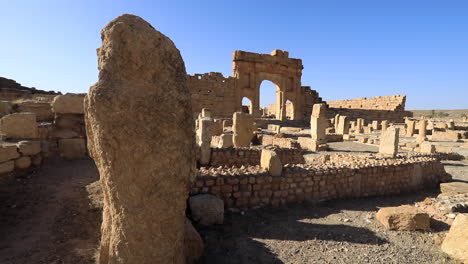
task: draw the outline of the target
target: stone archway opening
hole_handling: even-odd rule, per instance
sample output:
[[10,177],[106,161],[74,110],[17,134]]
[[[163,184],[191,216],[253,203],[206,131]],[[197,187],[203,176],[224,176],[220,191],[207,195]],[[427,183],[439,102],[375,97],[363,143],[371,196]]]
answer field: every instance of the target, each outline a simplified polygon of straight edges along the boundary
[[294,120],[294,105],[292,101],[291,100],[287,100],[285,103],[285,116],[287,120]]
[[242,100],[242,112],[250,114],[254,113],[253,112],[253,105],[251,100],[247,97],[243,97]]
[[272,118],[276,118],[279,116],[277,112],[278,108],[277,106],[279,102],[278,97],[279,88],[276,84],[271,81],[267,80],[263,80],[260,84],[259,89],[259,101],[260,107],[262,111],[262,117]]

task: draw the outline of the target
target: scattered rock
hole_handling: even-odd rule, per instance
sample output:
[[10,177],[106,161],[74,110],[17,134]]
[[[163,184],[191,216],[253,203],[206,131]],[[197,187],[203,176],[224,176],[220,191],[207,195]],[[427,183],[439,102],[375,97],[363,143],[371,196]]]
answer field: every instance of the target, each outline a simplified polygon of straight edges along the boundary
[[193,219],[201,224],[206,226],[216,224],[222,224],[224,220],[224,202],[220,199],[213,195],[207,194],[201,194],[203,195],[198,195],[190,197],[189,204],[191,212]]
[[410,231],[419,230],[430,230],[430,220],[429,215],[417,208],[407,205],[403,205],[398,207],[390,207],[382,208],[377,212],[376,217],[379,222],[388,230]]
[[443,242],[441,247],[443,251],[452,257],[461,261],[464,263],[468,263],[468,214],[459,214],[455,219],[446,237]]

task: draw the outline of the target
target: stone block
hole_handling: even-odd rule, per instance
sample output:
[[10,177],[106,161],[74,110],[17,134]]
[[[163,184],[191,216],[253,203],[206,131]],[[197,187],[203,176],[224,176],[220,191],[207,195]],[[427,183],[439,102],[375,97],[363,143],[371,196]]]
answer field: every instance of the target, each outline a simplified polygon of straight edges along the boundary
[[24,141],[19,141],[17,144],[18,151],[23,155],[35,155],[41,152],[41,143],[40,141],[22,140]]
[[218,145],[219,148],[228,148],[233,146],[233,135],[231,134],[221,134],[220,137]]
[[464,214],[460,213],[456,217],[451,226],[450,229],[441,246],[442,250],[443,251],[452,257],[464,263],[468,263],[468,214]]
[[84,110],[83,106],[84,102],[84,98],[86,94],[78,94],[68,93],[64,95],[59,95],[55,97],[52,103],[52,110],[54,113],[69,114],[84,114]]
[[9,101],[0,101],[0,117],[2,117],[11,113],[12,113],[12,103]]
[[260,166],[265,169],[273,176],[281,176],[282,172],[282,165],[279,157],[275,151],[271,150],[263,149],[261,153]]
[[19,157],[20,155],[17,150],[17,146],[14,144],[4,143],[0,145],[0,162],[4,162],[6,161],[15,159]]
[[21,169],[25,169],[30,167],[32,162],[31,163],[31,158],[28,156],[23,156],[15,160],[15,168]]
[[86,149],[85,140],[82,138],[75,138],[71,139],[61,139],[60,138],[58,147],[59,149],[59,153],[66,159],[81,159],[86,157]]
[[425,231],[430,230],[430,219],[428,214],[417,208],[412,206],[407,205],[403,205],[398,207],[388,207],[382,208],[376,213],[376,218],[385,228],[389,230],[408,231],[423,230]]
[[[224,220],[224,202],[220,199],[213,195],[206,194],[199,195],[193,196],[189,198],[189,205],[193,219],[202,225],[206,226],[216,224],[222,224]],[[232,192],[232,186],[231,189]]]
[[451,182],[447,183],[441,183],[440,185],[440,189],[441,193],[468,193],[468,183],[462,182]]
[[435,145],[430,143],[430,142],[425,141],[420,144],[420,148],[419,152],[424,153],[431,154],[436,152],[436,150]]
[[0,163],[0,174],[8,173],[13,171],[15,167],[15,162],[13,160],[9,160],[11,161],[8,161]]
[[36,119],[36,115],[33,113],[16,113],[3,116],[0,120],[0,135],[1,135],[7,138],[38,138],[38,125]]

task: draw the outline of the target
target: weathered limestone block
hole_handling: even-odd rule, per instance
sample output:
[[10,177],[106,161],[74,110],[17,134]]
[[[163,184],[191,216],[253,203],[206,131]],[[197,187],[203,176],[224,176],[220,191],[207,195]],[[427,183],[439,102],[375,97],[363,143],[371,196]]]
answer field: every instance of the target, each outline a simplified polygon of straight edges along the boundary
[[9,101],[0,101],[0,117],[2,117],[11,113],[12,113],[12,103]]
[[3,116],[0,120],[0,135],[1,135],[7,138],[38,138],[38,125],[36,119],[36,115],[33,113],[14,113],[7,115]]
[[13,160],[9,160],[11,161],[8,161],[0,163],[0,174],[4,174],[13,171],[15,167],[15,162]]
[[84,115],[82,114],[56,114],[55,121],[54,119],[54,124],[58,127],[64,129],[71,129],[76,131],[80,131],[80,130],[84,125]]
[[184,241],[184,251],[186,262],[184,263],[191,264],[197,263],[197,260],[203,255],[204,245],[203,241],[201,237],[197,231],[193,226],[190,220],[186,218],[184,232],[185,236]]
[[2,143],[0,146],[0,162],[4,162],[10,160],[18,158],[20,155],[17,150],[17,146],[13,144],[6,143]]
[[362,118],[357,118],[356,123],[355,129],[355,133],[359,134],[364,132],[363,129],[363,128],[365,124],[365,120]]
[[382,134],[385,133],[388,127],[388,122],[387,120],[383,120],[381,123],[381,132]]
[[219,148],[228,148],[233,146],[233,135],[231,134],[222,134],[221,133],[220,138],[218,145]]
[[203,194],[190,197],[189,202],[190,209],[193,219],[202,225],[206,226],[216,224],[222,224],[224,220],[224,201],[215,196],[208,194]]
[[339,134],[346,135],[344,134],[349,134],[349,130],[350,126],[349,120],[347,116],[341,116],[340,115],[336,133],[337,132]]
[[36,117],[37,121],[50,121],[54,119],[54,114],[52,111],[50,102],[39,101],[33,100],[25,100],[15,104],[16,112],[31,112],[36,114]]
[[375,120],[373,120],[371,126],[372,124],[372,129],[375,130],[379,130],[379,121]]
[[415,121],[413,120],[406,120],[406,126],[407,124],[406,132],[406,136],[409,137],[413,137],[415,132]]
[[455,128],[455,124],[454,120],[450,120],[447,124],[447,128],[451,130],[454,130]]
[[149,23],[134,15],[122,15],[106,25],[102,31],[102,46],[98,50],[99,81],[91,88],[84,102],[89,151],[99,169],[104,197],[103,218],[98,263],[105,263],[185,263],[184,248],[185,212],[190,183],[195,176],[195,140],[194,125],[190,94],[187,87],[185,66],[179,51],[171,40],[153,28]]
[[28,156],[23,156],[15,160],[15,168],[21,169],[25,169],[30,167],[32,162],[30,157]]
[[85,140],[82,138],[72,138],[70,139],[60,139],[58,142],[58,149],[60,154],[66,159],[81,159],[86,157],[86,149]]
[[441,183],[440,186],[441,193],[468,193],[468,183],[462,182],[450,182],[448,183]]
[[380,138],[379,155],[391,157],[395,157],[396,156],[398,152],[399,134],[399,128],[396,128],[392,126],[392,127],[388,128],[386,131]]
[[233,143],[235,147],[249,147],[253,137],[254,127],[254,119],[252,115],[246,113],[238,112],[233,113]]
[[17,144],[18,151],[23,155],[35,155],[41,152],[41,143],[40,141],[22,140],[24,141],[19,141]]
[[426,141],[427,142],[423,142],[420,144],[420,148],[419,152],[423,153],[427,153],[432,154],[430,153],[435,153],[436,151],[435,145],[430,143]]
[[412,206],[406,205],[395,207],[389,207],[381,208],[376,214],[376,218],[386,229],[391,230],[407,231],[422,230],[430,230],[430,218],[426,213],[419,209]]
[[427,120],[425,119],[423,119],[418,122],[418,128],[419,132],[417,137],[416,140],[418,142],[428,141],[427,140],[427,135],[426,137],[427,130],[426,132],[427,126]]
[[69,114],[84,114],[83,104],[84,100],[84,98],[86,94],[78,94],[68,93],[64,95],[59,95],[55,97],[52,103],[52,110],[54,113]]
[[441,246],[442,250],[446,253],[452,257],[461,261],[464,263],[468,263],[468,214],[463,214],[459,213],[456,217],[451,226],[450,229]]
[[268,126],[268,130],[273,132],[277,134],[281,133],[280,132],[281,126],[279,125],[269,124]]
[[223,132],[223,124],[222,120],[218,119],[214,120],[213,119],[212,132],[212,136],[218,136],[222,134]]
[[209,164],[211,156],[211,147],[212,131],[213,121],[211,118],[203,117],[199,119],[198,120],[198,128],[196,133],[197,139],[197,144],[200,149],[200,161],[199,161],[201,165],[205,165]]
[[326,133],[325,131],[328,125],[328,121],[326,118],[326,114],[327,110],[325,104],[314,104],[313,107],[312,111],[310,124],[311,126],[311,139],[315,141],[317,145],[319,145],[327,143],[326,138]]
[[282,165],[279,157],[275,151],[266,149],[263,149],[261,153],[260,166],[265,169],[273,176],[281,176],[282,172]]

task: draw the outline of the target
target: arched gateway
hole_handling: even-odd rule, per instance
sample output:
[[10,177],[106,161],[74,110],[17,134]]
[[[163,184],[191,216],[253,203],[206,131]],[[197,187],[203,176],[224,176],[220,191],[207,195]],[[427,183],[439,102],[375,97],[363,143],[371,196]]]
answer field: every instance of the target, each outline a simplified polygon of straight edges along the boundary
[[[250,110],[255,117],[260,117],[260,86],[263,80],[268,80],[275,84],[276,88],[276,102],[274,106],[274,115],[277,119],[286,120],[286,115],[295,120],[305,120],[309,118],[313,104],[322,102],[322,100],[315,91],[306,86],[301,86],[301,79],[303,66],[301,59],[289,58],[289,54],[287,51],[277,50],[272,51],[271,54],[263,54],[241,51],[238,50],[233,52],[233,75],[229,77],[224,77],[221,73],[213,72],[202,74],[188,75],[188,85],[191,93],[193,113],[196,118],[203,108],[207,108],[211,110],[213,116],[220,117],[231,117],[234,112],[243,110],[242,103],[242,98],[248,98],[251,102]],[[286,106],[286,101],[291,101],[289,107]],[[287,111],[292,111],[292,113],[287,113]]]

